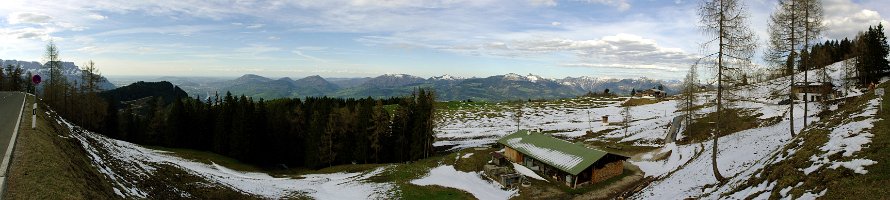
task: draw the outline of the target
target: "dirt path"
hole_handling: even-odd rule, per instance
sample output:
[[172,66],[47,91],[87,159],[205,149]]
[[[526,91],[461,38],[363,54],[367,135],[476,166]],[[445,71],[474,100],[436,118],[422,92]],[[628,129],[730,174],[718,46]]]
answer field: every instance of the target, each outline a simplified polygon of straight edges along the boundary
[[607,187],[588,192],[584,194],[576,196],[572,199],[579,200],[602,199],[613,199],[626,191],[631,190],[644,178],[644,174],[637,166],[627,163],[625,165],[625,170],[629,170],[633,171],[633,174],[627,176],[611,184]]

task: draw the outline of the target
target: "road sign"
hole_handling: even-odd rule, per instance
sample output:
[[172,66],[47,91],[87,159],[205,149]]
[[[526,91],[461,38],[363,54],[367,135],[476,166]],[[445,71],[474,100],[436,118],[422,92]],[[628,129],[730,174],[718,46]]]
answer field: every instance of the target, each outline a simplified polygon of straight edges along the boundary
[[36,74],[34,75],[33,75],[31,79],[32,81],[35,85],[40,83],[42,81],[41,76],[40,76]]
[[884,94],[884,88],[878,88],[875,90],[875,94],[880,97],[882,97]]

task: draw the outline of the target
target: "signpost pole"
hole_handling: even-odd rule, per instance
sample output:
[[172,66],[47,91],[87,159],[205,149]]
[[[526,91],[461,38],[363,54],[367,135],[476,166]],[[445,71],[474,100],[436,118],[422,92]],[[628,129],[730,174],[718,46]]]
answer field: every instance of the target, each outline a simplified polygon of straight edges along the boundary
[[41,78],[39,75],[35,74],[35,75],[31,77],[33,85],[33,90],[32,90],[34,98],[34,101],[32,109],[32,129],[36,129],[36,117],[38,100],[37,95],[36,88],[37,90],[37,85],[41,82]]
[[[881,102],[882,101],[883,101],[884,92],[884,88],[877,88],[875,91],[875,93],[878,99],[879,97]],[[879,111],[883,112],[882,111],[882,106],[879,105],[878,108],[879,106]]]

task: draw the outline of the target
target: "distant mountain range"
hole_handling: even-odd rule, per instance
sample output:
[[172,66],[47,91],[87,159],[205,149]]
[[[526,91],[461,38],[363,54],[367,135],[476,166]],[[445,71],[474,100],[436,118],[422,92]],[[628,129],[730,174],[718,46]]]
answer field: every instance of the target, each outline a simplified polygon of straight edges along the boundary
[[663,85],[666,91],[672,94],[677,92],[681,83],[675,80],[655,80],[646,78],[630,79],[622,79],[583,77],[569,77],[561,79],[550,79],[535,75],[522,75],[512,73],[504,75],[500,75],[483,78],[463,78],[446,75],[426,78],[404,74],[388,74],[375,77],[353,78],[334,78],[326,79],[319,76],[311,76],[295,80],[288,78],[272,79],[252,74],[247,74],[235,79],[163,77],[147,81],[168,81],[179,86],[191,95],[205,97],[213,95],[218,91],[222,96],[227,90],[235,95],[243,95],[266,99],[314,96],[326,96],[351,98],[400,96],[409,95],[417,88],[431,88],[436,91],[438,100],[444,101],[457,100],[494,101],[565,98],[583,95],[589,91],[598,92],[608,89],[613,93],[628,94],[633,89],[648,89]]
[[[33,74],[39,74],[45,83],[50,79],[49,74],[49,69],[43,64],[38,62],[32,61],[4,60],[0,59],[0,64],[5,69],[7,65],[20,66],[27,72],[31,72]],[[82,73],[81,69],[72,62],[62,62],[61,72],[66,78],[70,82],[80,82]],[[104,77],[102,77],[99,82],[98,86],[100,90],[107,90],[114,89],[116,86],[111,83]],[[42,88],[42,85],[38,86]]]

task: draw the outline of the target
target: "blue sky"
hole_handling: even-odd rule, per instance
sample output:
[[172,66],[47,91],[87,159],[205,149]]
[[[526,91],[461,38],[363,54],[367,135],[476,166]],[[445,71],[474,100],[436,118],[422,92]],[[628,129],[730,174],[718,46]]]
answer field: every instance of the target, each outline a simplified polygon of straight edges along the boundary
[[[328,77],[364,77],[392,73],[403,73],[426,77],[448,74],[465,77],[483,77],[508,73],[535,74],[551,78],[586,76],[624,78],[646,77],[660,79],[680,79],[693,61],[700,57],[702,37],[696,13],[698,1],[682,0],[362,0],[258,1],[246,0],[224,1],[161,0],[145,1],[121,0],[54,0],[38,1],[4,0],[0,3],[0,39],[0,59],[43,61],[43,47],[51,39],[60,47],[62,59],[80,64],[93,59],[104,75],[238,76],[249,73],[272,77],[302,77],[313,75]],[[826,30],[823,39],[851,37],[869,25],[884,21],[890,10],[890,2],[883,0],[824,0]],[[760,46],[766,43],[767,18],[777,2],[773,0],[747,0],[751,26],[760,38]]]

